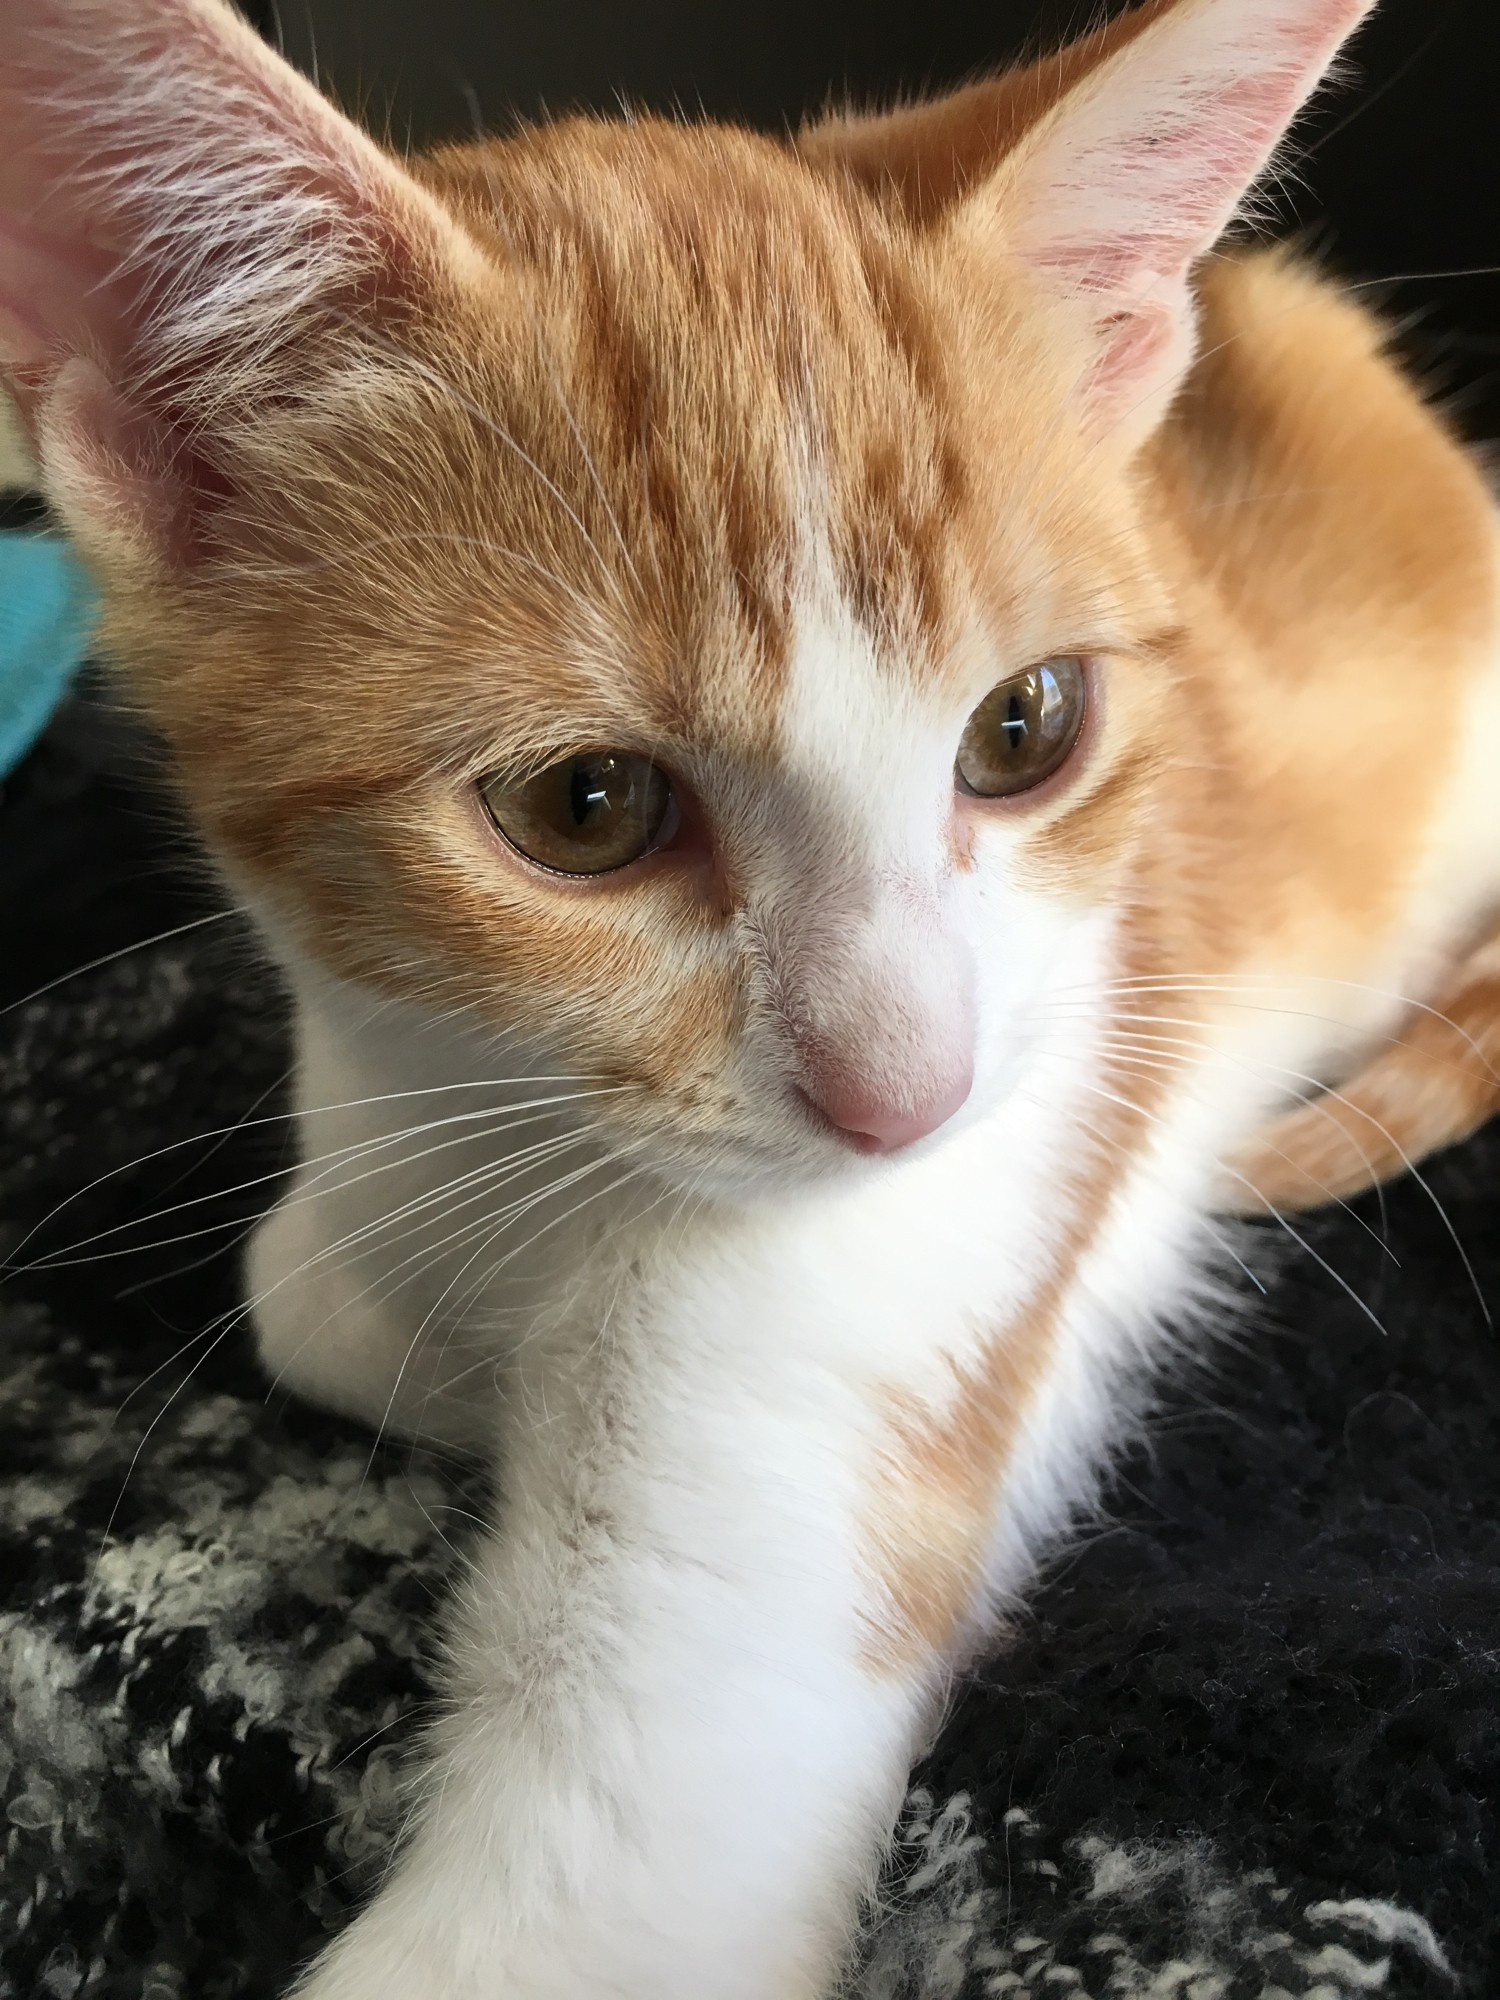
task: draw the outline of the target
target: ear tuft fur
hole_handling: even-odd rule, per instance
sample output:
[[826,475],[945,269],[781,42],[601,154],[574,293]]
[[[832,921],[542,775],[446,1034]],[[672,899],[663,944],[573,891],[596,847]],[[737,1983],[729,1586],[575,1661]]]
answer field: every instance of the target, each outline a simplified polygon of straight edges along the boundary
[[[292,389],[292,363],[331,319],[402,287],[456,249],[459,231],[389,159],[215,0],[10,0],[0,13],[0,124],[8,144],[0,168],[0,360],[41,449],[44,474],[87,515],[90,475],[212,484],[226,429]],[[88,363],[98,379],[49,420],[48,404],[74,362]],[[91,432],[88,412],[115,411],[109,437]],[[127,493],[100,493],[101,512],[116,516]],[[160,518],[159,493],[142,517]]]
[[1086,333],[1084,388],[1097,424],[1131,442],[1154,424],[1190,362],[1195,342],[1188,273],[1228,226],[1344,40],[1370,10],[1374,0],[1179,0],[1092,72],[1043,119],[960,211],[959,227],[994,241],[1019,260]]

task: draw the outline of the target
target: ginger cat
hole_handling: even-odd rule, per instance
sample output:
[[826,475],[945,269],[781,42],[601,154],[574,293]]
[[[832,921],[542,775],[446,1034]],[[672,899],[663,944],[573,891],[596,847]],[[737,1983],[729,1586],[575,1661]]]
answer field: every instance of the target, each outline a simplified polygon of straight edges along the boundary
[[57,509],[97,576],[121,682],[162,733],[210,850],[284,968],[296,1003],[303,1166],[255,1239],[246,1280],[267,1368],[323,1404],[492,1456],[500,1498],[446,1619],[447,1710],[426,1741],[409,1836],[384,1888],[298,1987],[305,2000],[805,2000],[835,1991],[915,1753],[960,1666],[1073,1517],[1225,1252],[1219,1213],[1315,1202],[1400,1168],[1489,1114],[1500,1005],[1500,619],[1495,511],[1477,472],[1383,355],[1379,327],[1293,261],[1214,247],[1369,0],[1152,0],[1047,62],[889,117],[830,119],[789,142],[722,127],[576,119],[400,162],[361,134],[213,0],[8,0],[0,14],[0,353]]

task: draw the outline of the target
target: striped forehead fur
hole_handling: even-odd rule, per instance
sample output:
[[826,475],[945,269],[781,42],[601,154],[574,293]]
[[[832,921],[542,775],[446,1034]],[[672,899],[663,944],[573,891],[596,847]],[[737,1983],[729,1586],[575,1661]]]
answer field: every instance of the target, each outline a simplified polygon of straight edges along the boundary
[[[729,128],[570,119],[398,165],[207,0],[163,0],[123,26],[96,0],[69,0],[67,36],[22,47],[43,115],[85,156],[61,207],[85,194],[121,294],[122,350],[100,356],[122,399],[149,427],[141,457],[191,515],[191,553],[113,541],[109,514],[78,498],[77,531],[106,577],[107,636],[176,751],[183,785],[236,877],[345,974],[545,1033],[567,1023],[571,1057],[657,1079],[719,1058],[768,1083],[791,1059],[753,1024],[769,1008],[795,1040],[799,1015],[767,942],[804,927],[832,968],[843,931],[887,925],[883,969],[859,971],[876,1014],[923,973],[899,927],[958,932],[963,896],[1054,902],[1059,920],[1103,899],[1173,811],[1154,775],[1194,748],[1159,634],[1181,624],[1174,532],[1123,444],[1084,407],[1091,339],[1006,244],[1037,224],[1036,195],[1009,165],[1035,138],[1045,164],[1068,87],[1097,124],[1094,77],[1119,70],[1146,108],[1148,161],[1164,115],[1210,176],[1193,201],[1227,204],[1296,91],[1278,80],[1356,0],[1327,0],[1287,39],[1263,5],[1224,15],[1220,0],[1149,6],[1051,65],[938,110],[922,144],[952,142],[947,204],[923,205],[902,122],[832,123],[792,144]],[[603,744],[659,758],[714,823],[713,881],[580,893],[494,864],[466,788],[489,770],[522,771]],[[992,866],[975,881],[975,835],[953,803],[952,754],[966,715],[1005,674],[1061,650],[1122,658],[1075,786],[986,831]],[[1286,101],[1219,132],[1169,62],[1128,69],[1163,22],[1212,48],[1211,82],[1244,58]],[[84,91],[86,29],[115,51],[119,89]],[[884,132],[888,171],[871,173],[864,140]],[[1135,145],[1103,119],[1101,146]]]

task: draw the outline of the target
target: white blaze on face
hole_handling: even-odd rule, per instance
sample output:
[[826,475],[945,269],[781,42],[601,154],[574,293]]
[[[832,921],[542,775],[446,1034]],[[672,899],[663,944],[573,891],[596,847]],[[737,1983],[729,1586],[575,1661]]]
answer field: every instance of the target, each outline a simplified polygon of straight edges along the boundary
[[[751,894],[789,1074],[798,1090],[860,1151],[893,1151],[943,1126],[966,1106],[981,1116],[1010,1088],[1025,1050],[1048,1031],[1047,990],[1093,982],[1110,925],[1108,911],[1092,916],[1026,883],[1027,814],[955,797],[953,761],[968,710],[952,682],[884,661],[850,615],[821,609],[837,599],[826,589],[804,609],[781,712],[781,756],[759,804]],[[977,678],[1003,679],[1022,665],[989,648]],[[953,839],[956,814],[965,838]]]
[[973,1076],[975,974],[972,949],[960,912],[945,840],[952,790],[952,722],[880,661],[853,620],[820,612],[833,593],[822,592],[803,613],[780,718],[782,751],[757,834],[764,860],[752,889],[770,977],[797,1087],[861,1151],[892,1151],[945,1123],[967,1099]]

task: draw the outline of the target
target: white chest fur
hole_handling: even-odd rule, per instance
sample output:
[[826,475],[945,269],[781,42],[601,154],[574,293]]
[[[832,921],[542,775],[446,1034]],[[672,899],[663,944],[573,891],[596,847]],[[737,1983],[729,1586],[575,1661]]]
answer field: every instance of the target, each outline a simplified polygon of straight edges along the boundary
[[[951,1661],[871,1647],[893,1610],[871,1514],[902,1500],[894,1407],[943,1423],[996,1346],[1036,1331],[1027,1306],[1049,1291],[1045,1355],[1015,1410],[967,1628],[1022,1581],[1036,1544],[1088,1498],[1103,1439],[1120,1423],[1157,1326],[1191,1282],[1210,1147],[1225,1122],[1184,1087],[1164,1094],[1148,1147],[1125,1172],[1085,1136],[1111,1099],[1090,1014],[1067,1008],[1039,1030],[1021,1088],[942,1144],[851,1184],[733,1209],[652,1179],[587,1132],[575,1086],[513,1072],[502,1089],[478,1084],[474,1049],[310,981],[300,1021],[305,1166],[255,1242],[250,1277],[266,1362],[305,1393],[353,1414],[498,1454],[499,1518],[475,1549],[450,1626],[450,1713],[438,1729],[419,1827],[388,1889],[313,1977],[314,1996],[652,1995],[654,2000],[750,2000],[820,1993],[833,1976]],[[1096,1209],[1075,1269],[1057,1268],[1085,1202]]]

